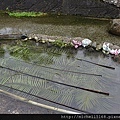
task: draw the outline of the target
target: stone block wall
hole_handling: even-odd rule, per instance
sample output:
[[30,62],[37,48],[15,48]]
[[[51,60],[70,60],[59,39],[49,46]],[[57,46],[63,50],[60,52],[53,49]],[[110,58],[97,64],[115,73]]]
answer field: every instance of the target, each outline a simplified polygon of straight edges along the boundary
[[[16,10],[29,11],[33,11],[50,12],[56,12],[54,13],[60,12],[64,14],[72,14],[76,15],[76,14],[84,16],[101,17],[119,18],[120,18],[120,8],[113,4],[109,3],[109,1],[107,0],[1,0],[0,9],[1,10],[6,10],[7,7],[10,10]],[[109,0],[111,1],[113,0]],[[116,0],[118,1],[120,0]]]
[[63,13],[72,14],[77,14],[85,16],[103,17],[118,18],[120,17],[120,8],[117,7],[106,2],[104,2],[101,0],[62,0],[64,1],[63,4],[63,10],[62,8]]
[[120,7],[120,0],[102,0],[105,2],[109,2],[107,3],[112,4],[118,7]]

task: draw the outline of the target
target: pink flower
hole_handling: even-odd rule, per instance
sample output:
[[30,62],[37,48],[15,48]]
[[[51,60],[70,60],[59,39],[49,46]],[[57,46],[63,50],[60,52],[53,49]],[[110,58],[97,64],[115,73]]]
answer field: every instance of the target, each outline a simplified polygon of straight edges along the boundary
[[73,40],[72,39],[73,44],[77,44],[77,41]]
[[79,41],[78,44],[80,46],[83,44]]
[[118,55],[120,52],[120,51],[116,49],[117,50],[112,50],[114,49],[110,50],[110,53],[113,54]]
[[112,49],[111,51],[110,49],[110,53],[113,54],[116,52]]
[[120,48],[118,51],[119,55],[120,53]]
[[78,45],[76,45],[73,47],[78,48]]
[[73,43],[75,48],[77,48],[83,44],[79,41],[73,40],[72,39],[72,43]]
[[115,51],[115,55],[118,55],[119,53],[117,49]]

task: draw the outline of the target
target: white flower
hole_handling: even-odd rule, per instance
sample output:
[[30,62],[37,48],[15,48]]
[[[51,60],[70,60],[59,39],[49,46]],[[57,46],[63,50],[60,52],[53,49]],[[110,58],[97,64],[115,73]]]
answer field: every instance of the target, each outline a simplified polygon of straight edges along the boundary
[[92,42],[92,41],[86,38],[83,40],[82,41],[82,46],[85,47],[91,44]]
[[104,42],[103,46],[103,50],[106,51],[110,52],[112,50],[109,48],[109,44],[111,43],[108,43]]
[[118,51],[119,55],[120,53],[120,48]]

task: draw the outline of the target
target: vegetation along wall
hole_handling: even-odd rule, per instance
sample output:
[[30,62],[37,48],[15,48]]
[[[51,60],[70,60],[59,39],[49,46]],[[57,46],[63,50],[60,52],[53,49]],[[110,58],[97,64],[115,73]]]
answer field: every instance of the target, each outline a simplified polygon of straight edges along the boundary
[[50,12],[54,12],[57,13],[59,12],[65,14],[78,14],[84,16],[102,17],[119,18],[120,18],[120,0],[1,0],[0,9],[1,10],[7,10],[5,9],[13,10],[30,11]]

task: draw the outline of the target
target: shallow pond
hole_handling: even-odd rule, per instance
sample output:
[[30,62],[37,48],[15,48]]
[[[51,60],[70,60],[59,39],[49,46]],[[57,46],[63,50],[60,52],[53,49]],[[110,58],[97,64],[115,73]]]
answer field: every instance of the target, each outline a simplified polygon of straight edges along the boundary
[[[0,89],[7,91],[14,94],[34,101],[52,106],[82,113],[104,113],[119,114],[120,112],[120,64],[112,60],[110,56],[106,56],[99,52],[91,52],[86,49],[80,47],[77,51],[73,48],[66,49],[66,48],[49,47],[43,44],[36,44],[34,41],[22,42],[18,40],[14,41],[1,41],[0,58]],[[36,18],[15,18],[6,16],[2,16],[0,20],[0,32],[3,33],[23,32],[30,33],[39,33],[51,35],[74,36],[80,36],[98,40],[106,40],[111,41],[114,37],[114,42],[119,43],[119,37],[114,36],[110,35],[106,32],[109,21],[94,20],[84,19],[77,16],[75,17],[66,17],[60,16]],[[110,69],[104,66],[114,67],[116,69]],[[100,65],[105,65],[101,67]],[[99,35],[95,34],[98,33]]]

